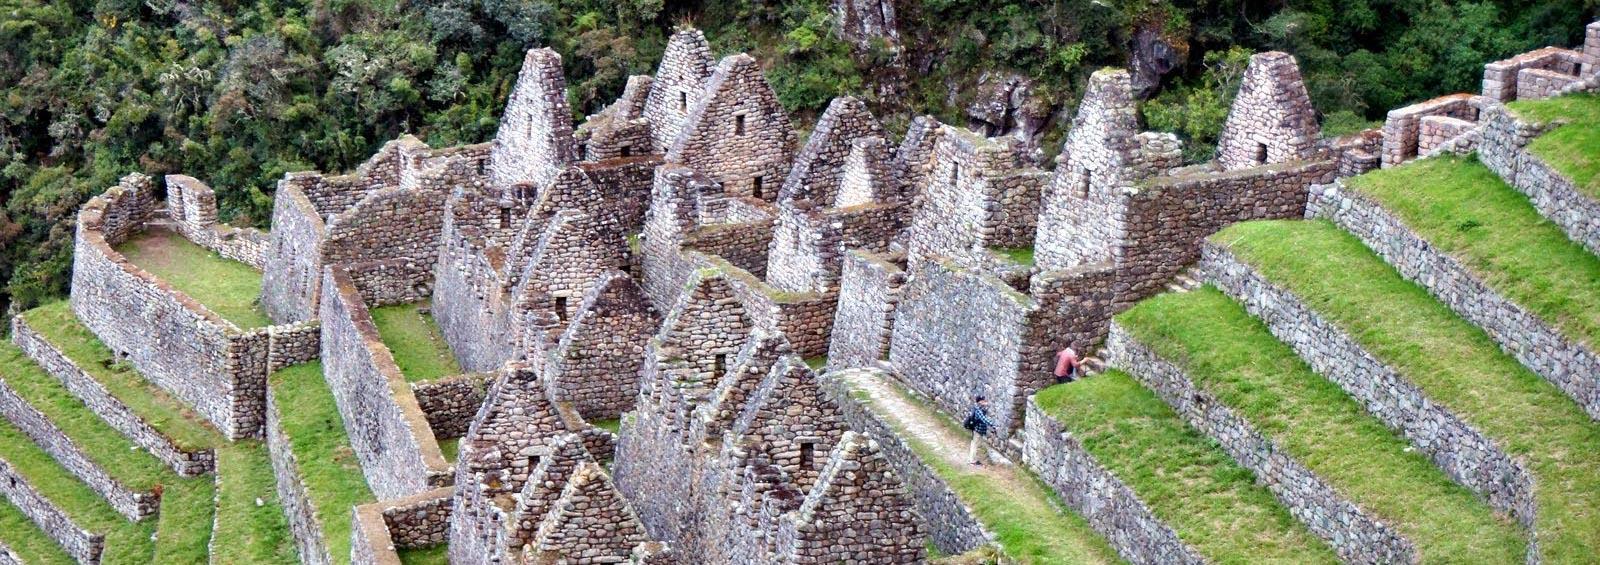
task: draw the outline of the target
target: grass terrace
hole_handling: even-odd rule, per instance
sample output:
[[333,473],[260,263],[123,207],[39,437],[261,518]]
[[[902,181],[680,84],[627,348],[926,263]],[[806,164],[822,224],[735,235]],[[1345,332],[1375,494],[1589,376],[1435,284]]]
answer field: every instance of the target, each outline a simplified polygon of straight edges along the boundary
[[256,300],[260,292],[262,275],[249,265],[223,257],[190,241],[173,231],[162,229],[150,229],[117,246],[117,250],[134,264],[148,271],[241,328],[246,329],[271,325],[271,321],[257,305]]
[[1111,370],[1084,381],[1047,388],[1034,397],[1038,404],[1077,438],[1091,455],[1133,490],[1155,514],[1173,528],[1180,538],[1211,560],[1220,563],[1335,563],[1339,560],[1330,548],[1299,524],[1268,490],[1256,484],[1254,474],[1238,465],[1211,440],[1187,425],[1160,398],[1120,371]]
[[1005,555],[1022,563],[1037,564],[1072,563],[1120,563],[1115,551],[1081,517],[1067,509],[1051,489],[1022,467],[987,466],[982,468],[971,466],[966,460],[966,448],[970,435],[955,422],[886,377],[850,372],[834,373],[848,379],[871,379],[871,383],[853,380],[851,394],[891,426],[921,459],[971,508],[975,518],[996,535]]
[[1522,119],[1540,122],[1561,120],[1567,123],[1538,137],[1529,144],[1528,150],[1574,181],[1579,191],[1595,199],[1600,199],[1600,94],[1576,94],[1540,100],[1522,100],[1509,103],[1510,109]]
[[592,420],[587,422],[596,427],[608,431],[614,434],[620,433],[621,420],[614,418],[612,419]]
[[458,461],[461,438],[438,439],[437,442],[441,452],[446,461],[453,464]]
[[258,441],[244,441],[221,448],[217,451],[217,517],[213,543],[212,563],[225,564],[270,563],[294,563],[298,557],[286,516],[277,495],[275,477],[265,445]]
[[281,369],[269,377],[269,384],[280,412],[281,424],[299,464],[299,471],[305,483],[311,503],[323,518],[323,533],[329,552],[336,563],[349,563],[351,531],[350,508],[376,500],[367,485],[345,431],[341,415],[323,376],[320,362],[310,362]]
[[1560,391],[1507,356],[1480,329],[1456,316],[1420,287],[1405,280],[1353,236],[1324,221],[1263,221],[1237,224],[1214,235],[1211,240],[1226,247],[1268,279],[1296,294],[1310,307],[1352,336],[1366,351],[1391,366],[1441,404],[1498,442],[1511,455],[1524,458],[1535,476],[1538,515],[1536,524],[1542,561],[1553,563],[1586,562],[1600,554],[1600,463],[1600,427]]
[[405,565],[448,565],[449,561],[446,544],[431,547],[412,549],[402,549],[398,551],[401,563]]
[[1210,393],[1354,503],[1396,528],[1416,545],[1422,562],[1514,563],[1526,554],[1526,544],[1519,526],[1494,512],[1469,490],[1456,484],[1403,438],[1393,433],[1337,385],[1316,373],[1238,304],[1211,286],[1188,293],[1161,295],[1144,301],[1117,317],[1120,324],[1164,359],[1179,365],[1199,388]]
[[[7,342],[0,345],[0,375],[19,396],[42,413],[77,445],[96,464],[129,489],[140,491],[162,490],[162,501],[158,520],[147,519],[139,524],[127,523],[90,489],[57,465],[42,450],[24,455],[22,460],[13,459],[9,454],[38,448],[18,429],[10,427],[2,441],[6,443],[26,443],[26,446],[8,445],[6,458],[21,467],[29,460],[34,472],[24,471],[41,490],[74,516],[95,516],[98,527],[86,520],[81,523],[93,531],[107,531],[107,553],[119,557],[154,556],[161,562],[197,562],[206,560],[213,519],[213,485],[210,477],[180,478],[155,457],[141,450],[102,420],[59,382],[34,363],[20,350]],[[154,521],[159,544],[152,548],[146,538],[143,546],[129,538],[116,542],[120,547],[113,547],[113,533],[134,536]],[[77,482],[75,487],[60,485],[47,488],[38,476],[49,473],[61,474],[48,480]],[[100,508],[82,498],[91,497],[112,514],[99,520]],[[43,456],[51,464],[41,465],[33,455]]]
[[410,303],[378,307],[370,310],[374,322],[384,343],[388,348],[408,382],[421,382],[461,373],[460,368],[431,315],[422,311],[423,303]]
[[1031,266],[1035,265],[1035,249],[1032,247],[1010,248],[1002,248],[997,247],[989,249],[992,253],[1002,258],[1007,259],[1017,264],[1025,266]]
[[1600,344],[1600,259],[1569,239],[1562,230],[1543,217],[1526,198],[1474,158],[1442,157],[1415,161],[1399,167],[1375,171],[1347,180],[1348,187],[1375,200],[1434,246],[1462,261],[1478,278],[1504,296],[1530,310],[1575,341]]
[[115,362],[112,352],[91,332],[77,320],[68,302],[62,301],[38,307],[21,314],[33,329],[56,347],[153,428],[182,448],[191,450],[219,446],[226,443],[223,437],[193,410],[141,376],[130,365]]
[[24,562],[30,565],[71,565],[75,562],[42,530],[16,507],[3,497],[0,497],[0,541],[22,558]]

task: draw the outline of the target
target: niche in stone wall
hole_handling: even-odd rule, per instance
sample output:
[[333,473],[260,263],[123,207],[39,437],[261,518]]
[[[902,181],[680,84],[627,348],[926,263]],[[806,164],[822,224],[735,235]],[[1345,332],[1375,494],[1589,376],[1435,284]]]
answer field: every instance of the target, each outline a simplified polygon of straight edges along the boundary
[[624,144],[620,148],[619,152],[621,157],[630,157],[632,153],[631,149],[631,145]]
[[1076,192],[1078,198],[1087,198],[1089,193],[1092,182],[1092,172],[1086,169],[1080,171],[1078,176],[1079,182]]
[[725,376],[727,369],[727,354],[717,354],[714,359],[714,367],[713,374],[715,378],[720,379]]
[[745,135],[746,131],[746,116],[742,114],[735,116],[735,135]]
[[1264,143],[1257,143],[1255,153],[1254,162],[1259,165],[1267,164],[1268,152],[1268,146]]
[[679,93],[678,108],[679,112],[687,112],[688,108],[687,98],[689,94],[685,91],[680,91]]
[[754,198],[761,199],[763,195],[764,178],[760,175],[758,175],[753,178],[752,185],[752,194]]
[[554,297],[555,305],[554,307],[559,321],[561,323],[566,323],[568,318],[567,309],[567,297],[563,296]]
[[499,208],[499,229],[508,229],[511,222],[511,210],[506,207]]
[[799,465],[802,470],[809,470],[814,469],[816,440],[802,440],[799,445],[800,449],[800,461]]

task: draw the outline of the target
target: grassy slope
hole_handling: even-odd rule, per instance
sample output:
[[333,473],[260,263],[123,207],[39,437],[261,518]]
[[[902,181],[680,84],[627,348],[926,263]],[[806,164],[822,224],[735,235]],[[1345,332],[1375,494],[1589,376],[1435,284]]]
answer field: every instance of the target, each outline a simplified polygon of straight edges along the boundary
[[1298,524],[1265,488],[1255,484],[1253,473],[1239,466],[1198,431],[1187,426],[1165,403],[1126,374],[1112,370],[1082,382],[1049,387],[1035,397],[1040,406],[1078,438],[1088,452],[1139,495],[1142,500],[1184,540],[1213,561],[1236,563],[1287,563],[1338,562],[1332,550]]
[[211,485],[208,477],[181,479],[156,458],[141,450],[86,407],[60,383],[31,361],[15,346],[0,343],[0,375],[28,403],[43,413],[99,466],[126,487],[138,491],[151,491],[161,487],[163,495],[158,525],[160,557],[176,562],[204,560],[212,523]]
[[1416,544],[1424,561],[1517,562],[1527,549],[1518,526],[1496,515],[1470,491],[1452,482],[1422,454],[1367,413],[1337,385],[1315,373],[1238,304],[1210,286],[1190,293],[1163,295],[1144,301],[1117,318],[1121,324],[1165,359],[1179,364],[1197,385],[1213,395],[1360,506],[1395,527]]
[[69,565],[76,563],[50,537],[16,507],[3,497],[0,497],[0,542],[2,542],[30,565]]
[[1524,119],[1541,122],[1564,119],[1567,123],[1537,138],[1528,146],[1528,150],[1574,181],[1579,191],[1600,200],[1600,95],[1585,94],[1540,100],[1516,101],[1509,104],[1512,110]]
[[194,449],[223,445],[225,441],[220,434],[191,409],[142,377],[132,368],[122,364],[114,364],[112,354],[93,334],[76,319],[68,303],[63,301],[39,307],[22,314],[32,328],[53,344],[141,418],[180,447]]
[[[1111,563],[1120,561],[1111,547],[1078,515],[1068,510],[1051,489],[1019,466],[1013,478],[983,472],[967,465],[953,466],[913,434],[908,434],[894,418],[885,418],[919,457],[933,469],[973,511],[977,519],[996,535],[1007,556],[1029,564],[1066,563]],[[971,437],[955,423],[896,384],[890,382],[890,387],[904,400],[918,406],[938,420],[945,432],[961,437]],[[852,395],[871,406],[875,406],[865,393],[857,391]]]
[[1212,237],[1269,278],[1297,294],[1306,304],[1348,332],[1367,351],[1392,366],[1442,404],[1497,441],[1512,455],[1525,457],[1536,479],[1540,549],[1546,562],[1573,562],[1591,559],[1600,548],[1600,475],[1600,426],[1589,420],[1579,407],[1554,387],[1507,356],[1478,328],[1457,317],[1418,286],[1408,282],[1352,236],[1323,221],[1271,221],[1236,224]]
[[258,441],[244,441],[221,448],[217,454],[217,479],[219,490],[217,498],[217,527],[214,535],[212,564],[294,563],[298,558],[286,516],[277,496],[275,479],[265,445]]
[[431,316],[420,312],[418,302],[378,307],[370,310],[373,320],[385,345],[389,348],[398,366],[409,382],[425,381],[462,373],[441,333]]
[[403,549],[398,551],[401,562],[405,565],[448,565],[449,561],[446,544],[432,547],[419,549]]
[[190,296],[224,318],[245,329],[270,325],[271,321],[255,304],[260,291],[262,274],[248,265],[222,257],[187,240],[177,233],[165,230],[151,230],[134,237],[117,247],[130,261]]
[[[144,564],[154,562],[154,546],[151,540],[156,531],[157,525],[155,519],[134,523],[125,520],[91,489],[76,479],[9,422],[0,421],[0,458],[9,462],[37,489],[76,521],[78,525],[92,532],[104,534],[106,539],[102,560],[106,564]],[[205,550],[203,543],[200,549],[202,561]]]
[[323,378],[320,362],[311,362],[281,369],[270,377],[269,382],[281,411],[282,425],[289,438],[312,503],[323,519],[323,529],[329,552],[337,563],[345,563],[349,561],[351,524],[349,516],[351,507],[374,501],[346,435],[344,425],[331,391]]
[[1523,195],[1475,160],[1458,157],[1445,157],[1415,161],[1400,167],[1376,171],[1350,179],[1348,186],[1373,198],[1437,248],[1463,261],[1480,279],[1506,297],[1527,308],[1575,340],[1600,345],[1600,259],[1566,237],[1565,233],[1538,213]]

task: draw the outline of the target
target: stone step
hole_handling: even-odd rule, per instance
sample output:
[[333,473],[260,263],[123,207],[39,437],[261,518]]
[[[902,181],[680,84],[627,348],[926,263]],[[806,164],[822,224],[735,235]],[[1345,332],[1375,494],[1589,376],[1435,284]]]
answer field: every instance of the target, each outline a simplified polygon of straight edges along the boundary
[[1158,563],[1252,563],[1265,562],[1336,563],[1339,559],[1328,546],[1292,518],[1288,510],[1207,437],[1184,423],[1161,399],[1121,371],[1111,370],[1090,379],[1049,387],[1029,399],[1024,433],[1024,462],[1072,508],[1084,515],[1130,561]]
[[1117,316],[1107,341],[1115,363],[1155,391],[1192,425],[1203,429],[1237,460],[1257,474],[1299,518],[1338,549],[1346,560],[1363,562],[1515,562],[1527,553],[1525,534],[1465,488],[1457,484],[1335,384],[1314,372],[1239,304],[1211,287],[1186,294],[1156,296]]
[[1215,286],[1240,302],[1319,373],[1338,384],[1392,428],[1400,431],[1449,475],[1537,533],[1537,559],[1546,562],[1582,561],[1600,553],[1600,517],[1591,510],[1600,505],[1600,452],[1600,426],[1559,389],[1521,365],[1479,329],[1433,298],[1426,289],[1406,280],[1357,239],[1324,220],[1237,223],[1213,236],[1203,251],[1202,266]]

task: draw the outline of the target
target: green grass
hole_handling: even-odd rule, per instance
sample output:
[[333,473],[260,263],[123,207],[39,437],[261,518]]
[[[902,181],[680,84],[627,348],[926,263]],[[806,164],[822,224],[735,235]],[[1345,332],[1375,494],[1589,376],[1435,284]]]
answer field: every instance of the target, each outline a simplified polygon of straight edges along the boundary
[[804,361],[807,366],[814,371],[821,371],[826,367],[828,359],[828,355],[821,355],[805,358]]
[[449,562],[446,544],[431,547],[412,549],[402,549],[398,551],[401,563],[408,565],[447,565]]
[[0,541],[22,558],[25,563],[32,565],[70,565],[76,563],[50,537],[16,507],[3,497],[0,497]]
[[1365,350],[1391,366],[1441,404],[1495,440],[1511,455],[1525,458],[1535,478],[1540,552],[1546,563],[1589,561],[1600,547],[1600,472],[1600,428],[1573,402],[1553,386],[1506,356],[1483,331],[1453,314],[1420,287],[1405,280],[1355,238],[1325,221],[1270,221],[1237,224],[1215,235],[1212,240],[1231,249],[1241,260],[1255,267],[1267,278],[1295,293],[1309,306],[1351,335]]
[[1403,438],[1391,432],[1335,384],[1315,373],[1241,306],[1210,286],[1189,293],[1163,295],[1144,301],[1118,317],[1120,323],[1163,358],[1180,365],[1200,389],[1209,392],[1353,502],[1395,528],[1415,543],[1423,562],[1517,563],[1527,548],[1519,527],[1504,517],[1498,517],[1469,490],[1454,483]]
[[186,239],[175,232],[156,229],[135,236],[116,247],[128,260],[153,274],[241,328],[246,329],[271,325],[271,320],[257,307],[256,300],[260,292],[262,275],[248,265],[225,258]]
[[1338,562],[1333,551],[1299,524],[1268,490],[1256,484],[1253,474],[1236,463],[1209,439],[1184,423],[1163,401],[1123,372],[1112,370],[1085,381],[1047,388],[1035,396],[1037,403],[1081,441],[1086,451],[1137,493],[1155,515],[1171,526],[1184,541],[1215,562],[1248,563],[1275,562],[1283,563]]
[[[1051,489],[1020,466],[1012,476],[988,473],[968,465],[952,466],[930,446],[905,430],[900,422],[891,417],[883,418],[924,462],[971,508],[976,518],[996,536],[1006,555],[1023,563],[1035,564],[1078,563],[1112,563],[1120,561],[1114,551],[1084,519],[1068,510]],[[946,433],[961,437],[970,437],[958,425],[896,384],[888,383],[897,395],[936,418]],[[851,396],[873,407],[871,396],[857,389]]]
[[1499,293],[1531,311],[1576,341],[1600,345],[1600,259],[1569,239],[1561,229],[1544,218],[1525,197],[1476,160],[1459,157],[1443,157],[1415,161],[1399,167],[1371,172],[1346,181],[1351,188],[1372,198],[1439,249],[1461,260],[1477,277]]
[[592,420],[587,423],[599,428],[610,432],[614,434],[620,433],[621,419],[604,419],[600,420]]
[[1015,248],[1004,248],[994,247],[989,250],[996,255],[1009,260],[1020,265],[1029,266],[1035,265],[1035,251],[1033,247]]
[[282,425],[295,455],[312,504],[323,518],[323,533],[330,553],[337,564],[349,562],[351,528],[350,511],[355,506],[372,502],[376,499],[368,487],[346,434],[342,418],[331,392],[323,377],[320,362],[311,362],[280,369],[268,379],[280,411]]
[[460,442],[461,438],[451,438],[447,439],[439,439],[438,444],[441,452],[446,461],[451,463],[455,463],[459,455]]
[[[19,430],[6,421],[0,420],[0,457],[14,466],[31,484],[71,517],[79,527],[105,535],[105,546],[101,562],[109,564],[145,564],[154,562],[155,550],[151,537],[156,534],[157,521],[149,519],[139,522],[127,522],[96,493],[65,470]],[[200,561],[204,560],[205,549],[203,544],[200,548]]]
[[214,536],[212,564],[294,563],[298,558],[286,516],[276,493],[276,482],[265,445],[258,441],[246,441],[220,448],[217,453],[217,480],[219,484],[217,511],[217,528]]
[[460,369],[435,322],[431,316],[420,311],[421,303],[409,303],[372,308],[370,312],[381,338],[392,354],[396,363],[409,382],[426,381],[461,373]]
[[1519,117],[1538,122],[1547,122],[1559,119],[1568,123],[1538,137],[1529,144],[1528,150],[1574,181],[1578,190],[1592,198],[1600,199],[1600,94],[1577,94],[1549,99],[1510,102],[1509,106]]
[[64,301],[42,306],[21,314],[32,328],[61,351],[154,429],[171,440],[181,449],[194,450],[225,444],[223,437],[190,408],[144,378],[128,365],[113,362],[112,352],[91,332],[77,320],[68,303]]
[[103,421],[60,383],[35,364],[19,349],[8,343],[0,343],[0,375],[17,394],[42,413],[77,445],[96,464],[127,488],[137,491],[161,490],[163,494],[157,530],[159,540],[157,557],[166,562],[188,562],[205,559],[212,523],[212,486],[209,477],[181,479],[155,457],[135,447],[126,437]]

